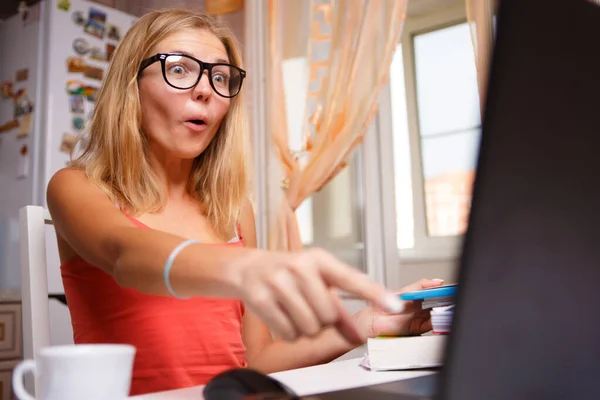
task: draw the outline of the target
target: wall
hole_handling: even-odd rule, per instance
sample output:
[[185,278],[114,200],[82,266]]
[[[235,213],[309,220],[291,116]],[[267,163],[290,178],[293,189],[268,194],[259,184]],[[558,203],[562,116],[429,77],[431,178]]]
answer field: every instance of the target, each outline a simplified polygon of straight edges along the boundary
[[408,284],[416,281],[422,278],[437,279],[444,279],[446,283],[451,283],[456,282],[458,270],[458,260],[427,260],[423,261],[401,262],[400,271],[400,277],[402,284]]
[[[7,265],[18,259],[19,241],[18,209],[33,202],[34,188],[33,176],[34,164],[33,150],[35,143],[35,121],[31,127],[29,136],[22,138],[17,137],[18,128],[0,134],[0,289],[15,289],[20,287],[19,267]],[[37,66],[39,61],[38,50],[40,22],[34,19],[40,12],[33,12],[32,20],[25,24],[18,15],[0,22],[0,53],[2,57],[0,64],[0,82],[10,81],[14,83],[13,90],[26,89],[30,100],[34,103],[34,121],[37,111],[35,107],[38,81]],[[0,98],[0,125],[12,120],[14,111],[12,99]],[[28,176],[24,179],[17,179],[17,172],[22,145],[28,146]],[[16,71],[28,67],[28,77],[26,81],[16,83]],[[39,4],[32,11],[39,10]]]
[[[179,7],[200,10],[205,10],[205,0],[91,0],[93,1],[139,17],[152,10],[160,9],[170,7]],[[244,32],[244,11],[241,9],[235,12],[216,17],[225,22],[234,33],[236,37],[241,43],[245,43]]]

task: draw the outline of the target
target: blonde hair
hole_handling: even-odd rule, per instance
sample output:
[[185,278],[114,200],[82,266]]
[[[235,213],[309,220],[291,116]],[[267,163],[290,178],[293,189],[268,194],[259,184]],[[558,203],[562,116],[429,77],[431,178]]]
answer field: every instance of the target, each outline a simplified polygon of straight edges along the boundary
[[[142,119],[138,83],[138,72],[141,62],[149,56],[152,48],[172,34],[185,29],[195,28],[212,33],[223,43],[231,63],[242,68],[242,60],[235,38],[229,29],[203,13],[180,9],[168,9],[150,12],[139,19],[128,31],[115,51],[104,82],[98,94],[92,119],[88,129],[88,143],[81,155],[72,161],[71,166],[84,170],[90,180],[103,190],[111,199],[134,215],[160,211],[166,203],[166,195],[156,175],[150,166],[146,140],[141,128]],[[238,218],[242,203],[248,194],[248,179],[246,171],[246,145],[247,125],[242,93],[231,99],[230,107],[215,136],[204,152],[194,160],[188,191],[199,200],[208,219],[218,233],[224,236],[231,234]]]

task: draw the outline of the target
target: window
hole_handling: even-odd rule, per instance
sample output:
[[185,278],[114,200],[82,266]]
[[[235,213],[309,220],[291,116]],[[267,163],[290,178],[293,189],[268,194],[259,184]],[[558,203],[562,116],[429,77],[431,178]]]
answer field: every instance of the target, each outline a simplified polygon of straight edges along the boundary
[[392,63],[389,87],[394,160],[394,177],[397,224],[397,243],[401,258],[452,258],[457,255],[462,235],[466,230],[471,200],[471,191],[480,136],[480,112],[474,52],[469,30],[464,15],[464,4],[452,11],[444,10],[421,18],[407,19],[402,41],[398,48]]
[[423,179],[425,186],[425,200],[427,233],[430,237],[459,235],[465,233],[471,195],[470,190],[472,183],[480,131],[480,110],[473,50],[468,25],[465,23],[415,36],[414,42],[417,102]]

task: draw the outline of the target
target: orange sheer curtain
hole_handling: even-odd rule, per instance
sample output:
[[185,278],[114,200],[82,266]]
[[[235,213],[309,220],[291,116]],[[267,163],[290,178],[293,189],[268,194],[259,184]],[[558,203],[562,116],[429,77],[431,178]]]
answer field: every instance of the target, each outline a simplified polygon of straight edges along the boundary
[[234,12],[243,8],[244,4],[244,0],[205,0],[205,10],[208,14],[217,15],[225,14]]
[[346,160],[360,143],[377,110],[378,94],[388,78],[392,56],[398,44],[406,14],[407,0],[311,0],[309,6],[309,36],[307,54],[309,80],[304,131],[305,136],[304,147],[295,153],[290,150],[288,142],[285,100],[283,89],[282,56],[283,29],[281,25],[282,0],[269,0],[270,71],[271,135],[278,165],[281,169],[280,180],[270,187],[279,204],[276,216],[276,225],[270,230],[269,245],[271,249],[294,251],[302,247],[298,226],[294,211],[308,197],[332,180],[346,165]]
[[493,18],[496,10],[497,0],[466,0],[466,11],[475,53],[475,59],[477,71],[477,76],[481,109],[483,115],[486,96],[487,84],[494,39],[494,22]]

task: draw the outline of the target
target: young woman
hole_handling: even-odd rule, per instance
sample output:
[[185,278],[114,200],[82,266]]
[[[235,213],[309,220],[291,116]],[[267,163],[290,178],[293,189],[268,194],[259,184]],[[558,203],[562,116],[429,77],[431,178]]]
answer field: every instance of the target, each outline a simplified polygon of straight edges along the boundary
[[[56,228],[64,286],[69,305],[76,343],[130,343],[137,347],[131,394],[139,394],[203,384],[222,370],[248,366],[268,372],[328,362],[378,333],[416,334],[430,329],[429,315],[413,304],[401,304],[394,295],[323,250],[309,250],[293,254],[256,250],[254,218],[246,184],[245,153],[246,127],[240,91],[245,75],[238,50],[230,31],[204,15],[184,10],[166,10],[147,13],[132,26],[114,54],[89,129],[89,144],[82,155],[52,178],[47,191],[48,205]],[[342,289],[372,302],[379,312],[370,306],[354,316],[348,316],[333,289]],[[425,280],[408,289],[432,286],[440,282]],[[285,340],[275,340],[270,332]]]

